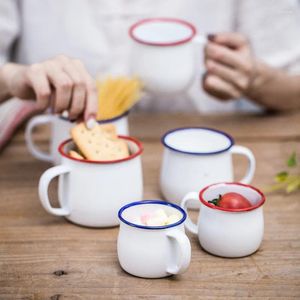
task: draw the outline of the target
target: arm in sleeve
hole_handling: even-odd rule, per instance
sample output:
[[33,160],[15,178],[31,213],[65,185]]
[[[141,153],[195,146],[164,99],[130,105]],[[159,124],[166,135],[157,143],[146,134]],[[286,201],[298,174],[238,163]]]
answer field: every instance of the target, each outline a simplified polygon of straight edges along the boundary
[[4,64],[9,61],[12,53],[11,53],[13,46],[16,41],[19,34],[20,24],[19,12],[18,7],[18,0],[1,0],[0,3],[0,101],[8,97],[4,82],[2,76],[1,70]]
[[1,0],[0,3],[0,65],[2,65],[6,62],[9,61],[11,53],[12,47],[17,38],[19,34],[20,28],[20,20],[18,6],[18,0]]
[[274,67],[284,69],[291,72],[300,73],[300,4],[298,0],[245,0],[236,2],[238,6],[237,13],[237,17],[236,30],[246,35],[249,39],[252,45],[254,53],[257,58]]

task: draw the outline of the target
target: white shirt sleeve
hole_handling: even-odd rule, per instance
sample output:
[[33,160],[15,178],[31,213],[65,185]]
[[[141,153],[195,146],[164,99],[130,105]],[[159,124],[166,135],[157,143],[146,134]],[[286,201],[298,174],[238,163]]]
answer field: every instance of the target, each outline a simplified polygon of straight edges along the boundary
[[0,67],[4,63],[10,60],[13,45],[17,38],[19,34],[20,25],[20,21],[18,7],[18,0],[1,0],[0,3]]
[[249,0],[247,1],[236,1],[238,8],[236,27],[237,31],[241,32],[247,36],[252,44],[255,55],[274,67],[282,68],[291,71],[300,72],[300,4],[298,0]]

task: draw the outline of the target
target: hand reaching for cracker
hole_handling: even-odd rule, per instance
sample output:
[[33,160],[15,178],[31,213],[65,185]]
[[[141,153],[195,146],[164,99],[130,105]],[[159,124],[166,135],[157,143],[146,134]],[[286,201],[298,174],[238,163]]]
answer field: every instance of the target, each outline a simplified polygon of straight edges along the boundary
[[3,89],[7,98],[16,97],[23,99],[35,99],[37,108],[41,110],[51,107],[54,113],[60,114],[66,110],[68,113],[68,119],[75,120],[82,117],[86,123],[91,119],[95,119],[98,105],[97,96],[97,90],[95,81],[88,72],[82,62],[77,59],[73,59],[63,55],[59,55],[51,59],[46,60],[42,62],[30,65],[23,65],[11,63],[7,63],[1,68],[0,77],[4,84]]

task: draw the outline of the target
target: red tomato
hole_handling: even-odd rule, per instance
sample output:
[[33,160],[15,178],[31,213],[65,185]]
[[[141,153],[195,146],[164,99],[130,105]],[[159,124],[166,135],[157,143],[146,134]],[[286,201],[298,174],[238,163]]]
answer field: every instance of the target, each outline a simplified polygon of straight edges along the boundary
[[220,195],[218,199],[215,199],[211,201],[208,201],[208,202],[220,207],[230,209],[239,209],[248,208],[252,206],[252,205],[249,200],[245,198],[245,197],[238,193],[231,192],[223,195]]

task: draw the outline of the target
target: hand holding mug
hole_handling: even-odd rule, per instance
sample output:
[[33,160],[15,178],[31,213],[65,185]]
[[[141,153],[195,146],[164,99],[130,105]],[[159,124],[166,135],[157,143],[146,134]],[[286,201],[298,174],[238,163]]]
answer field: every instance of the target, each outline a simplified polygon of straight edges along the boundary
[[236,99],[242,97],[243,95],[247,96],[247,94],[255,80],[256,76],[256,64],[248,40],[242,35],[238,33],[221,33],[208,36],[208,42],[205,48],[205,64],[207,71],[203,79],[203,87],[205,91],[219,99],[223,100]]
[[98,103],[97,98],[97,91],[95,82],[89,74],[80,60],[68,58],[62,54],[52,59],[47,60],[43,62],[34,64],[28,66],[9,63],[2,68],[1,73],[5,83],[6,88],[10,97],[14,96],[23,99],[36,99],[37,105],[42,111],[52,105],[54,113],[61,113],[66,109],[69,113],[69,119],[75,119],[83,115],[86,121],[91,118],[95,118]]
[[196,74],[196,63],[197,51],[195,45],[204,45],[207,39],[198,34],[194,25],[183,20],[171,18],[152,18],[141,20],[130,27],[129,34],[132,40],[131,59],[131,72],[140,78],[147,90],[157,94],[171,94],[183,92],[190,86],[194,79]]

